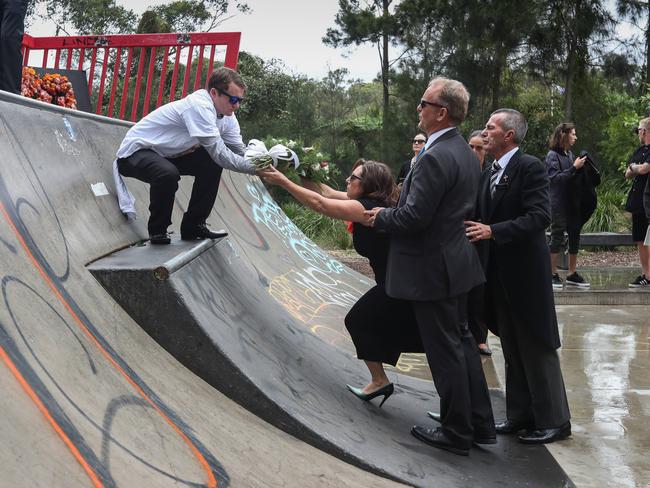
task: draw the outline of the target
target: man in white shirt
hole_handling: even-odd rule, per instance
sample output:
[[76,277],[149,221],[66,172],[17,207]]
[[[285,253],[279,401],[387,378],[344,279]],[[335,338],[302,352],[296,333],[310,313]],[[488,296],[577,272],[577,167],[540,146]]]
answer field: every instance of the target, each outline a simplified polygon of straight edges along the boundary
[[193,175],[195,179],[188,207],[181,224],[181,239],[188,240],[224,237],[224,233],[211,232],[205,224],[215,202],[223,168],[239,172],[252,174],[256,173],[254,165],[243,157],[246,147],[242,140],[239,125],[234,113],[243,100],[246,86],[240,75],[232,69],[223,67],[214,71],[208,80],[207,89],[198,90],[183,99],[169,103],[157,109],[142,119],[128,131],[117,153],[117,166],[121,175],[132,177],[150,184],[150,217],[147,223],[151,244],[170,244],[169,230],[175,194],[181,175]]

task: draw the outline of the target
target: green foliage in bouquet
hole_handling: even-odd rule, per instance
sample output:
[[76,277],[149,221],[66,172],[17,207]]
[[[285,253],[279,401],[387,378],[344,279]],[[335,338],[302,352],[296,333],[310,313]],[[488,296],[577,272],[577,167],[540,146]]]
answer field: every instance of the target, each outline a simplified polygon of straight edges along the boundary
[[296,153],[300,162],[298,168],[294,168],[293,163],[283,163],[278,165],[277,169],[281,171],[289,178],[293,181],[299,183],[301,177],[317,183],[323,183],[332,185],[341,174],[339,168],[334,164],[330,162],[330,157],[317,149],[316,147],[304,147],[301,140],[293,140],[268,138],[263,141],[268,149],[278,144],[282,144]]

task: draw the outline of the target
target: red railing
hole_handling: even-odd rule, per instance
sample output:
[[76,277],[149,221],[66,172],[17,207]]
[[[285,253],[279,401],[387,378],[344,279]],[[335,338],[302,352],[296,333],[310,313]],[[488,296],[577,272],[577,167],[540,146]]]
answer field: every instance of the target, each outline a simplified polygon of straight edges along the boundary
[[[30,58],[46,69],[85,70],[88,84],[88,94],[96,113],[112,117],[119,106],[119,118],[134,121],[161,105],[202,87],[215,62],[236,69],[239,51],[240,33],[199,33],[177,34],[164,34],[109,35],[105,36],[35,37],[25,35],[23,41],[23,65],[30,66]],[[182,74],[182,85],[178,85],[179,74]],[[225,45],[225,54],[217,49]]]

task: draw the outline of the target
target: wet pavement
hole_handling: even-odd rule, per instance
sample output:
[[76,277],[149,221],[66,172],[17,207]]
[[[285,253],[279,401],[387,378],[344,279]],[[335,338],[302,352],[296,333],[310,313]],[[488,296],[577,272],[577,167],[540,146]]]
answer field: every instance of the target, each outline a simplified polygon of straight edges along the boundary
[[[647,454],[650,450],[650,308],[646,306],[607,307],[603,306],[558,306],[557,311],[563,345],[559,352],[572,415],[573,437],[569,440],[548,445],[549,450],[578,487],[618,487],[633,488],[650,487],[650,461]],[[492,359],[483,360],[490,387],[498,387],[504,375],[503,360],[498,338],[491,336],[489,341],[494,353]]]

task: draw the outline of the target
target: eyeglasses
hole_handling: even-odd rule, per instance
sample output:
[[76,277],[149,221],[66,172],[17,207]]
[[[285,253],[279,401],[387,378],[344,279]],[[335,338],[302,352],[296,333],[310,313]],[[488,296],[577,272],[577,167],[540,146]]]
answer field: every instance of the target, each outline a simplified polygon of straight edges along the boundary
[[426,141],[422,139],[413,139],[412,143],[415,144],[424,144]]
[[422,98],[418,106],[422,109],[423,109],[427,106],[437,107],[442,108],[447,108],[446,106],[436,103],[427,101],[423,99]]
[[239,103],[240,104],[243,102],[244,98],[242,97],[235,96],[231,95],[225,91],[218,88],[217,89],[218,93],[225,96],[229,97],[229,103],[234,106],[235,105]]
[[647,131],[647,129],[645,128],[638,127],[634,129],[633,128],[633,132],[636,134],[638,134],[642,131]]
[[351,181],[357,179],[355,180],[362,181],[362,177],[359,176],[353,173],[353,174],[350,175],[348,179],[349,179],[351,183]]

